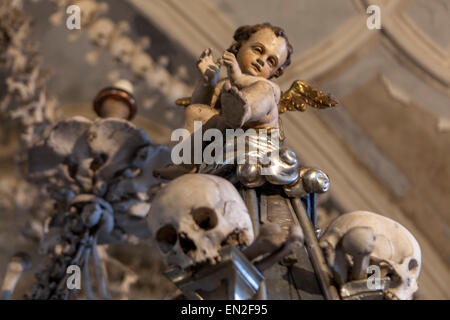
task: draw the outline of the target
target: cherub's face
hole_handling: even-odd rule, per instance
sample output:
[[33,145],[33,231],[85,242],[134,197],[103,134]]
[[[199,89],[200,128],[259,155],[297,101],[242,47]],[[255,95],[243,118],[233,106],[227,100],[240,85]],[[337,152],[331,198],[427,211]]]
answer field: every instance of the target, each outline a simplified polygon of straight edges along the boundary
[[236,57],[242,72],[246,74],[268,78],[272,76],[279,67],[283,65],[287,58],[288,50],[287,41],[282,37],[277,37],[271,29],[268,28],[264,28],[251,35],[247,41],[243,42]]

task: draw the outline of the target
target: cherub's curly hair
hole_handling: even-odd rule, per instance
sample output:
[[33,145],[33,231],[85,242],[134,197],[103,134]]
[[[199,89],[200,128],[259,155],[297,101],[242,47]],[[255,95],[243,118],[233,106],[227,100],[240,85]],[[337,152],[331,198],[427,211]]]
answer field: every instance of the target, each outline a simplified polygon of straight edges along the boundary
[[270,78],[274,77],[278,77],[282,75],[285,69],[290,65],[291,61],[291,56],[293,52],[293,48],[289,41],[287,36],[285,32],[282,28],[272,25],[266,22],[261,24],[251,25],[247,25],[239,27],[235,32],[233,37],[236,42],[232,44],[228,51],[232,52],[236,56],[243,42],[249,39],[251,35],[264,28],[268,28],[274,32],[277,37],[283,37],[286,41],[288,49],[287,57],[285,63],[276,70],[274,74]]

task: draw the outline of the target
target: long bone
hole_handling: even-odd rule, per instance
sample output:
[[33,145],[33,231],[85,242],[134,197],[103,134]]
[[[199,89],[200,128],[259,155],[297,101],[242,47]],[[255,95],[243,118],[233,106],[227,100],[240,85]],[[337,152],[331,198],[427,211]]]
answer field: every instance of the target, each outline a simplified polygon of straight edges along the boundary
[[288,237],[285,239],[281,227],[277,224],[268,222],[261,226],[260,233],[256,239],[244,252],[247,258],[251,261],[261,256],[267,255],[259,261],[254,263],[261,272],[279,261],[284,257],[292,253],[295,248],[303,244],[304,237],[301,228],[295,225],[291,226]]
[[352,271],[351,276],[351,280],[360,280],[365,278],[367,274],[367,268],[369,267],[370,259],[370,254],[374,251],[376,237],[372,229],[368,227],[355,227],[346,232],[342,240],[342,245],[345,252],[352,256],[353,260],[353,265],[351,269]]
[[19,252],[13,256],[9,264],[8,265],[7,270],[1,290],[1,296],[2,300],[9,300],[20,278],[24,271],[31,269],[31,259],[29,255],[23,252]]

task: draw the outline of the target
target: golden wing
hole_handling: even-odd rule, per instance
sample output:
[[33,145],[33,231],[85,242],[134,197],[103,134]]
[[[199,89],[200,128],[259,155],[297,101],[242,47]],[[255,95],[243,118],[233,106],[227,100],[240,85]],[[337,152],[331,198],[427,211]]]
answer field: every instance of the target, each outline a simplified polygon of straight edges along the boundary
[[297,80],[292,83],[291,87],[287,91],[283,93],[280,99],[279,106],[279,112],[283,113],[287,111],[292,111],[296,110],[304,112],[308,106],[319,109],[323,109],[331,107],[337,107],[339,103],[330,96],[330,95],[313,88],[306,82],[299,80]]

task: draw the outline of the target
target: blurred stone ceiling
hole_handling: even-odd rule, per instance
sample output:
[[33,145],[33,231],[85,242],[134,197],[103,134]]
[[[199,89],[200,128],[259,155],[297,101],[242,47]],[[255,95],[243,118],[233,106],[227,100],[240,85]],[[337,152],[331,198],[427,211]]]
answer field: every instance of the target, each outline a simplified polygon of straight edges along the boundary
[[[295,79],[301,79],[333,94],[341,103],[339,109],[285,113],[282,117],[288,144],[298,153],[305,164],[321,168],[331,176],[331,191],[321,200],[330,202],[339,213],[361,210],[377,212],[398,221],[413,233],[421,245],[423,264],[417,298],[450,299],[450,244],[450,0],[391,0],[377,1],[355,0],[245,0],[129,0],[109,1],[108,18],[128,21],[134,36],[149,36],[152,44],[147,51],[155,59],[164,54],[170,58],[168,69],[173,75],[182,64],[187,67],[186,85],[192,86],[194,82],[196,57],[206,48],[210,47],[217,58],[231,43],[234,30],[240,25],[269,22],[285,29],[295,49],[292,64],[278,81],[285,91]],[[93,73],[83,59],[89,41],[82,38],[75,44],[60,45],[66,42],[65,30],[50,27],[47,21],[51,7],[39,3],[31,12],[36,20],[35,35],[40,42],[45,61],[57,71],[48,91],[57,95],[67,115],[81,114],[91,116],[90,104],[97,91],[109,83],[107,75],[115,63],[108,57],[103,57]],[[182,111],[157,102],[153,108],[142,110],[137,121],[157,142],[168,142],[170,130],[179,126],[183,119]],[[371,3],[381,6],[382,30],[368,30],[366,9]],[[145,86],[137,86],[137,101],[142,101],[150,95]]]

